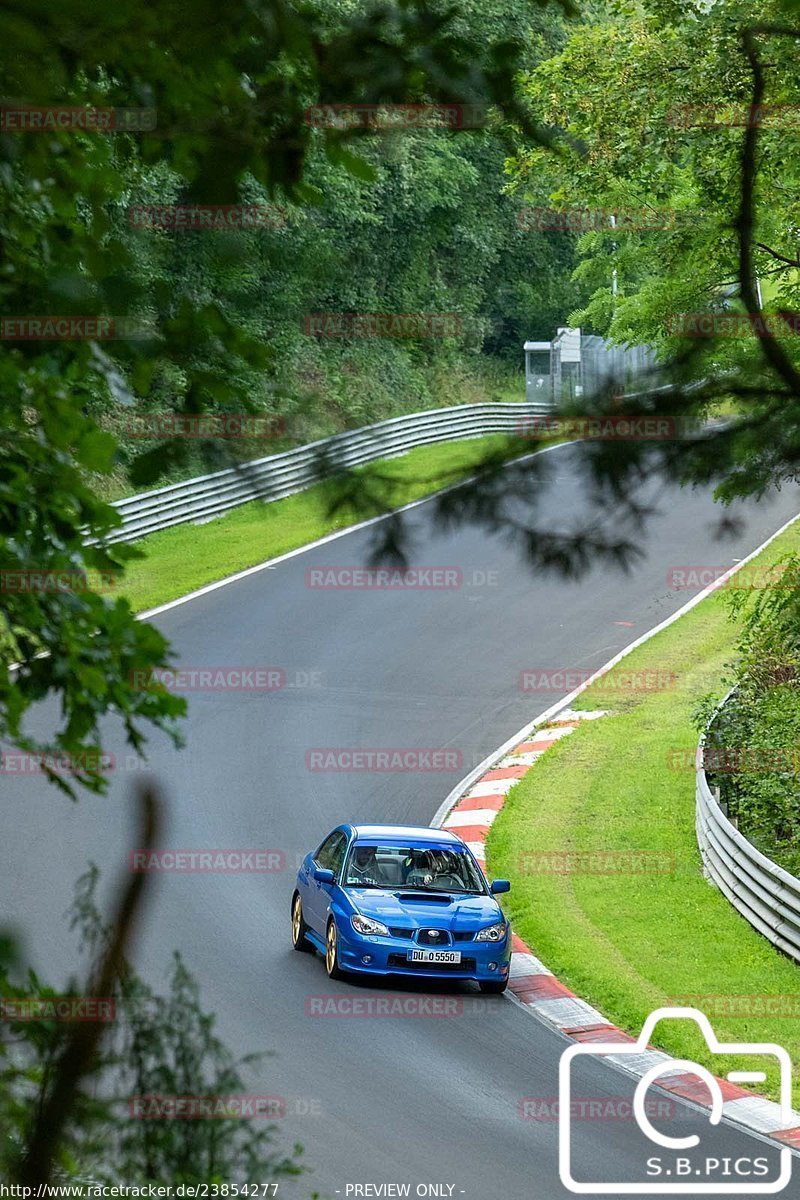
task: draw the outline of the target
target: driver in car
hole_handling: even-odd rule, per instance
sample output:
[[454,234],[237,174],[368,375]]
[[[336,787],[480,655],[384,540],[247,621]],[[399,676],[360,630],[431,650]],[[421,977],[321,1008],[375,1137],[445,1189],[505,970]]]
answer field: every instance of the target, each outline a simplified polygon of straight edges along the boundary
[[357,846],[354,850],[348,873],[348,883],[354,884],[361,883],[379,885],[383,883],[382,874],[376,855],[375,847],[369,846]]
[[424,850],[416,855],[416,861],[406,875],[407,886],[418,886],[440,890],[459,886],[460,881],[454,873],[449,856],[445,853],[440,853],[434,850]]
[[437,867],[435,857],[431,851],[425,850],[414,854],[415,861],[410,863],[406,875],[406,885],[429,886],[433,883]]

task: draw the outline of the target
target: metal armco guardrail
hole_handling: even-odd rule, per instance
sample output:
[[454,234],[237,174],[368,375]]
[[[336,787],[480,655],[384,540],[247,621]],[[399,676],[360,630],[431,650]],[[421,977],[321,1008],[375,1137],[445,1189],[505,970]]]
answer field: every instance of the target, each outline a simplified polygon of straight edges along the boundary
[[755,848],[736,828],[723,811],[709,787],[703,764],[705,736],[700,741],[697,754],[696,817],[697,835],[705,872],[742,916],[777,947],[796,960],[800,961],[800,881]]
[[466,405],[405,415],[356,430],[344,432],[319,441],[115,502],[114,506],[122,517],[123,525],[110,534],[108,541],[133,541],[165,528],[189,522],[203,522],[252,500],[273,501],[298,492],[335,473],[380,459],[397,456],[422,445],[472,438],[494,433],[522,433],[526,419],[552,412],[552,405],[544,403],[505,403]]

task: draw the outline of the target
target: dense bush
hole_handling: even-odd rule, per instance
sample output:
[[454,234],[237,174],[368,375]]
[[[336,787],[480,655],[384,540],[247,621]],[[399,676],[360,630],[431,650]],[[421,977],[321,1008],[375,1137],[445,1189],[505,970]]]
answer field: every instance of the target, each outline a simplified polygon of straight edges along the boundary
[[[794,874],[800,876],[800,558],[790,555],[761,579],[748,575],[748,567],[742,568],[742,587],[731,591],[731,612],[743,619],[736,663],[731,664],[729,681],[734,689],[726,704],[713,714],[707,740],[706,760],[710,782],[720,788],[721,798],[743,834],[765,853]],[[697,714],[700,724],[713,713],[713,700],[705,699]]]

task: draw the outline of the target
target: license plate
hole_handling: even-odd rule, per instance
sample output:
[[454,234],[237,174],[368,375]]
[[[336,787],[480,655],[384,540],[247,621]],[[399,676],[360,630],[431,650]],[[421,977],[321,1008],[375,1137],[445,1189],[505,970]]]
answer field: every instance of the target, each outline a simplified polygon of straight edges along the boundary
[[414,949],[409,952],[409,961],[414,962],[437,963],[461,963],[461,951],[429,949]]

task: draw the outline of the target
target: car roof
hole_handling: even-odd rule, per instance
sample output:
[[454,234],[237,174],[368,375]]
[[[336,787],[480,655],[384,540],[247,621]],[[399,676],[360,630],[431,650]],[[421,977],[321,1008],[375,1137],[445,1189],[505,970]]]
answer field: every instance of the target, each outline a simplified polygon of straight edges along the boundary
[[448,830],[406,825],[359,825],[351,827],[357,840],[379,838],[392,841],[437,842],[449,842],[458,843],[462,840],[454,833]]

